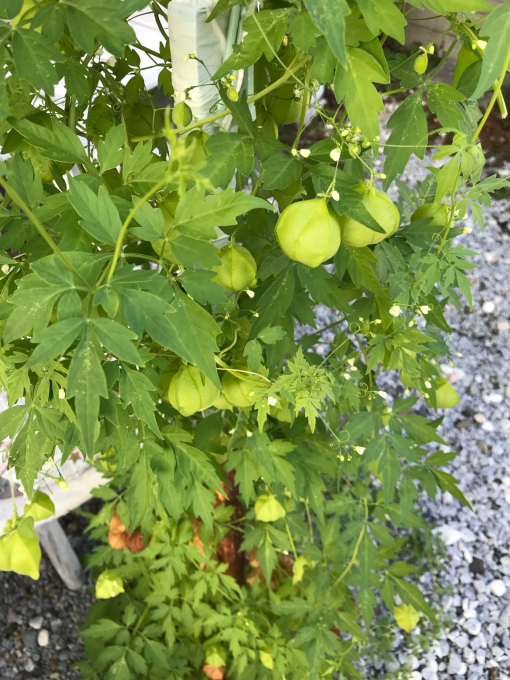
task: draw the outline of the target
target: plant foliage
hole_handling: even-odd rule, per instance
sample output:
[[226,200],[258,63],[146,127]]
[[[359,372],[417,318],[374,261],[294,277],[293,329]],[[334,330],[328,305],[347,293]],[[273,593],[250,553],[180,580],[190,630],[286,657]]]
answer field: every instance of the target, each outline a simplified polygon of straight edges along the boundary
[[[139,55],[146,52],[160,69],[159,86],[173,97],[171,62],[163,3],[144,0],[0,0],[0,100],[1,184],[0,379],[11,407],[0,415],[0,440],[10,436],[9,461],[31,502],[22,519],[14,515],[0,539],[0,568],[37,576],[40,553],[32,523],[53,513],[52,503],[33,485],[45,475],[61,483],[59,468],[77,447],[108,479],[94,494],[105,502],[91,522],[92,535],[104,541],[88,561],[97,571],[97,598],[83,633],[87,645],[82,677],[124,680],[202,678],[315,680],[320,677],[362,677],[361,658],[391,646],[394,621],[406,631],[434,625],[440,616],[432,594],[419,591],[420,560],[412,547],[431,532],[415,507],[420,490],[435,498],[438,489],[469,505],[444,466],[456,455],[429,447],[446,444],[437,432],[442,419],[425,418],[413,409],[422,394],[431,408],[447,406],[439,358],[449,354],[444,305],[470,303],[470,251],[454,241],[469,210],[481,228],[490,193],[509,184],[494,176],[481,180],[484,160],[478,136],[496,100],[505,111],[500,89],[510,60],[510,0],[495,9],[483,0],[416,0],[408,5],[447,17],[454,35],[448,54],[428,66],[435,40],[420,50],[405,48],[405,3],[388,0],[269,0],[256,12],[246,3],[242,40],[207,85],[217,88],[217,106],[205,120],[194,119],[185,101],[192,91],[176,94],[174,109],[162,108],[144,86]],[[399,179],[413,154],[422,160],[432,146],[424,104],[435,114],[450,143],[437,148],[427,177],[413,191]],[[160,47],[140,45],[131,25],[134,11],[151,10],[161,30]],[[392,81],[403,95],[388,121],[388,141],[380,143],[379,117]],[[456,44],[461,44],[453,86],[438,80],[438,69]],[[383,375],[398,369],[406,391],[389,407]],[[325,138],[309,146],[303,141],[310,109]],[[235,71],[254,66],[254,90],[236,89]],[[299,125],[292,147],[278,140],[278,123]],[[237,126],[205,134],[204,124],[221,123],[227,106]],[[395,183],[401,196],[396,206],[373,188],[380,178],[384,192]],[[238,0],[219,0],[209,20],[239,4]],[[494,94],[483,118],[476,101],[490,88]],[[231,247],[217,251],[218,228],[230,237]],[[331,89],[332,106],[318,101],[322,85]],[[384,45],[388,35],[403,46],[394,53]],[[56,100],[53,89],[63,79],[66,95]],[[292,221],[278,216],[297,204]],[[312,199],[321,207],[306,220]],[[383,173],[373,162],[384,151]]]

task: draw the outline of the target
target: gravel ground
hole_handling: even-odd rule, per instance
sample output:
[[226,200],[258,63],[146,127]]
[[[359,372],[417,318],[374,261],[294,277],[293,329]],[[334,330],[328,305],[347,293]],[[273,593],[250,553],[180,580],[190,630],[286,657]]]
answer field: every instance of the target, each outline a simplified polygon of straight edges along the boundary
[[[480,268],[468,272],[473,284],[473,311],[466,306],[462,315],[449,304],[446,316],[452,329],[451,344],[455,362],[445,359],[442,369],[460,394],[460,403],[455,409],[444,411],[445,418],[439,429],[440,434],[459,455],[447,468],[460,482],[460,487],[473,507],[473,512],[459,503],[448,493],[439,493],[434,502],[422,493],[421,507],[429,521],[435,524],[447,547],[446,571],[441,578],[443,587],[451,586],[454,595],[443,597],[443,607],[453,623],[432,651],[420,658],[410,657],[405,652],[403,638],[397,640],[394,649],[394,661],[386,664],[386,670],[398,677],[401,670],[413,680],[475,680],[510,677],[510,456],[510,239],[509,235],[510,201],[501,200],[485,211],[485,233],[467,217],[462,225],[472,227],[472,233],[460,236],[456,242],[479,253],[473,260]],[[416,160],[409,165],[406,181],[411,185],[425,174]],[[428,410],[423,402],[416,407],[425,415]]]
[[[53,567],[43,552],[39,581],[8,572],[0,572],[0,680],[30,680],[34,679],[51,680],[77,680],[80,676],[79,672],[71,668],[71,664],[82,659],[83,647],[78,633],[93,599],[90,583],[75,592],[66,589]],[[73,512],[60,520],[61,524],[78,556],[86,555],[94,544],[83,534],[88,521]],[[82,510],[97,511],[97,500],[82,506]]]

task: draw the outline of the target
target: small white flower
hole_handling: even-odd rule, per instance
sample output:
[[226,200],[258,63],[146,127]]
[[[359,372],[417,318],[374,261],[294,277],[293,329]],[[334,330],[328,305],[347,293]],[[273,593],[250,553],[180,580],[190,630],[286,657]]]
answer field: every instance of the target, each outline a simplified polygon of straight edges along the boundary
[[382,320],[380,319],[377,319],[373,320],[373,323],[376,324],[381,324],[382,322]]
[[246,436],[248,437],[252,437],[253,435],[254,434],[250,431],[247,431]]
[[487,46],[487,42],[483,40],[477,40],[476,42],[477,48],[478,46],[481,50],[485,50],[486,46]]
[[343,378],[347,380],[351,380],[351,376],[348,373],[344,373],[343,376]]
[[359,446],[353,446],[354,450],[360,455],[362,455],[365,451],[365,447]]
[[429,380],[426,380],[424,384],[429,390],[432,386]]
[[468,234],[472,233],[472,228],[468,226],[469,227],[464,227],[462,230],[464,234]]
[[353,366],[355,362],[355,359],[356,358],[352,357],[348,359],[347,363],[351,366]]
[[103,55],[104,51],[103,47],[101,46],[96,50],[95,55],[99,57]]
[[117,62],[117,60],[115,56],[110,56],[106,61],[106,65],[112,68],[114,68]]
[[293,92],[294,93],[294,97],[298,99],[301,97],[301,91],[300,89],[296,87]]
[[423,393],[423,396],[427,399],[429,398],[429,394],[427,393]]
[[431,308],[427,305],[423,305],[425,306],[420,306],[420,310],[423,315],[424,315],[428,314]]
[[300,149],[299,152],[303,158],[308,158],[310,155],[310,149]]
[[339,149],[335,148],[330,153],[330,157],[334,162],[338,162],[340,159],[340,153]]
[[189,61],[189,55],[187,54],[181,54],[181,60],[185,63]]
[[246,293],[250,299],[255,297],[255,292],[249,289],[248,290],[247,288]]
[[334,201],[339,201],[340,198],[339,193],[338,191],[334,190],[331,195]]
[[291,155],[295,157],[298,155],[298,152],[294,147],[291,151]]
[[384,391],[378,391],[377,394],[384,399],[388,397],[388,394]]
[[66,398],[66,394],[64,389],[62,388],[60,388],[58,393],[59,399],[64,399]]
[[5,264],[1,267],[1,271],[6,275],[9,273],[10,269],[9,265]]
[[229,433],[230,435],[234,434],[235,430],[233,427],[230,431],[229,429]]
[[275,397],[271,396],[269,396],[268,399],[268,403],[270,406],[274,406],[277,404],[277,400]]
[[390,308],[389,313],[394,317],[395,317],[399,316],[402,312],[402,311],[399,305],[394,305]]

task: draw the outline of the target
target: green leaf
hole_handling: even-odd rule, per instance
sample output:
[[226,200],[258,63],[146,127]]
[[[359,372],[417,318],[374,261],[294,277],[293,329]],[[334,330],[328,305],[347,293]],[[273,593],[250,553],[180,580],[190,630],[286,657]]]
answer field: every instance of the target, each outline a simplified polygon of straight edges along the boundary
[[233,101],[228,97],[227,90],[220,82],[218,86],[220,96],[225,105],[230,111],[234,120],[237,124],[239,129],[244,133],[250,136],[253,136],[252,128],[253,122],[249,107],[247,103],[247,93],[245,89],[242,90],[237,101]]
[[265,172],[263,180],[265,190],[284,189],[293,180],[298,179],[301,173],[301,164],[298,160],[289,154],[283,153],[274,153],[261,163]]
[[450,474],[444,471],[434,469],[433,472],[437,479],[442,492],[447,491],[464,505],[472,510],[472,507],[465,497],[461,490],[459,489],[457,480]]
[[23,424],[28,411],[27,407],[23,405],[17,405],[9,408],[0,413],[0,440],[3,440],[7,438],[13,439],[21,428]]
[[94,318],[90,322],[94,329],[95,334],[102,345],[112,354],[119,359],[143,367],[144,363],[138,351],[132,342],[138,336],[121,324],[109,319],[101,318]]
[[196,265],[210,269],[221,264],[217,247],[210,243],[205,241],[188,237],[180,234],[172,243],[172,249],[177,260],[187,269],[194,269]]
[[52,62],[61,62],[65,60],[64,56],[47,37],[36,31],[25,28],[14,31],[12,46],[13,57],[19,76],[28,80],[36,90],[42,90],[52,97],[54,91],[54,87],[60,79]]
[[[60,77],[64,77],[65,81],[65,86],[68,93],[75,96],[78,104],[83,105],[90,97],[90,85],[87,77],[88,72],[84,65],[79,62],[75,62],[68,59],[63,63],[57,65],[57,72]],[[59,17],[63,19],[63,7],[59,4],[45,7],[43,11],[60,9]],[[55,19],[52,17],[48,17],[48,23],[51,28],[55,25]],[[60,34],[55,40],[59,39],[62,31],[56,30]]]
[[132,469],[127,494],[127,499],[131,523],[131,532],[141,525],[154,503],[154,495],[153,490],[155,482],[155,477],[150,465],[150,459],[147,454],[145,446],[144,446],[137,461]]
[[404,29],[407,24],[407,21],[401,11],[397,8],[392,0],[358,0],[358,5],[362,13],[368,27],[373,34],[377,36],[381,32],[386,33],[402,44],[405,44],[405,34]]
[[258,335],[258,339],[267,344],[274,344],[283,339],[287,334],[285,330],[283,330],[281,326],[274,326],[263,329]]
[[[53,308],[59,297],[68,291],[66,286],[51,286],[37,287],[21,286],[7,301],[17,307],[10,316],[3,333],[3,342],[8,343],[15,339],[28,335],[33,328],[35,333],[44,329],[48,325]],[[23,282],[29,281],[28,276]]]
[[272,574],[277,562],[277,555],[268,533],[267,532],[265,538],[261,546],[257,548],[257,560],[260,561],[260,567],[268,584],[270,583]]
[[[457,128],[459,121],[463,120],[462,112],[455,102],[465,101],[465,96],[453,87],[445,83],[432,83],[428,86],[427,93],[427,102],[430,110],[436,114],[440,123],[445,127]],[[473,54],[470,50],[468,54]]]
[[211,280],[216,276],[216,273],[200,269],[193,271],[187,270],[180,275],[177,280],[181,282],[187,293],[200,304],[204,305],[209,302],[215,304],[225,304],[227,301],[225,290],[221,285]]
[[436,178],[437,186],[434,202],[438,203],[448,194],[455,191],[456,187],[455,181],[459,172],[459,155],[457,154],[446,163],[446,164],[442,166]]
[[175,213],[173,227],[193,238],[210,239],[217,237],[216,227],[237,225],[235,217],[254,209],[270,209],[275,211],[274,207],[263,199],[249,195],[244,192],[234,192],[232,188],[217,193],[205,199],[205,191],[203,187],[196,186],[186,193],[183,199],[179,203]]
[[125,135],[122,125],[118,125],[110,128],[104,140],[98,142],[97,150],[98,158],[101,170],[101,174],[122,164],[124,156],[124,150],[123,146],[125,141]]
[[118,3],[111,0],[63,0],[67,10],[67,23],[72,36],[81,48],[88,53],[94,53],[96,39],[112,54],[119,58],[124,56],[124,46],[136,42],[136,35],[134,31],[125,21],[113,17],[114,11],[118,8]]
[[391,574],[390,573],[392,579],[396,585],[398,593],[404,602],[405,603],[411,605],[416,609],[424,613],[433,621],[435,621],[435,616],[433,611],[423,598],[418,587]]
[[249,16],[243,21],[242,26],[243,33],[246,33],[241,44],[233,46],[234,52],[222,65],[213,76],[213,80],[219,80],[231,72],[246,68],[253,64],[265,53],[267,61],[272,61],[281,45],[286,32],[287,18],[292,9],[286,8],[271,10],[264,10],[257,12],[255,16]]
[[9,122],[26,140],[30,144],[38,148],[41,155],[45,157],[58,162],[71,163],[84,163],[90,167],[92,164],[85,151],[79,139],[70,129],[55,118],[52,119],[53,130],[47,128],[24,119],[9,118]]
[[401,474],[401,466],[399,458],[390,446],[386,446],[378,464],[378,470],[382,477],[382,482],[383,486],[385,503],[389,504],[393,498],[396,486]]
[[249,340],[246,344],[243,352],[243,356],[246,356],[249,369],[256,372],[258,371],[262,362],[263,357],[262,352],[262,347],[257,340]]
[[16,438],[11,448],[9,457],[14,463],[17,476],[21,481],[30,500],[32,493],[34,483],[45,461],[53,453],[53,443],[41,432],[36,432],[36,421],[30,416],[25,425]]
[[82,435],[85,452],[90,458],[95,452],[94,445],[96,437],[96,427],[99,411],[99,405],[100,397],[108,397],[108,392],[105,375],[96,351],[92,329],[87,328],[76,350],[70,365],[67,380],[67,398],[75,397],[75,406],[76,414]]
[[206,166],[200,170],[200,174],[207,178],[215,188],[227,189],[236,169],[243,175],[248,176],[253,169],[254,157],[252,142],[249,136],[238,133],[220,131],[210,136],[205,145],[207,151],[212,155],[208,157]]
[[47,364],[52,360],[63,355],[80,335],[86,324],[86,320],[82,318],[70,318],[52,325],[42,331],[35,334],[32,341],[38,344],[24,367],[29,368],[41,364]]
[[381,97],[372,82],[385,83],[390,81],[389,77],[375,58],[362,48],[349,48],[347,55],[347,69],[339,66],[336,70],[334,86],[335,95],[338,101],[345,100],[345,105],[352,124],[360,127],[362,131],[369,140],[373,140],[379,133],[379,117],[378,112],[385,110]]
[[79,215],[83,218],[79,223],[97,242],[115,246],[122,227],[122,223],[118,211],[109,195],[104,187],[100,188],[97,196],[85,183],[75,180],[71,184],[68,196],[71,204]]
[[316,42],[316,35],[318,31],[310,16],[307,12],[302,12],[294,16],[289,23],[289,32],[292,36],[293,42],[298,48],[305,52],[308,52],[309,48],[315,46]]
[[123,365],[119,386],[119,392],[125,409],[130,402],[136,417],[145,422],[158,437],[162,437],[158,426],[156,422],[154,412],[156,408],[152,394],[156,389],[148,377],[139,371],[133,370]]
[[23,7],[23,0],[0,0],[0,11],[6,11],[8,19],[12,19],[16,17],[21,11]]
[[483,59],[480,79],[477,86],[470,99],[475,100],[480,98],[493,84],[500,76],[505,60],[510,40],[510,0],[507,0],[491,11],[480,30],[480,37],[488,40]]
[[218,0],[214,8],[210,14],[205,21],[206,24],[210,22],[224,12],[239,4],[241,4],[242,0]]
[[371,263],[374,257],[371,250],[367,247],[361,248],[345,248],[348,253],[347,269],[355,285],[361,285],[383,299],[388,299],[387,295],[382,288],[376,275]]
[[201,518],[208,529],[212,531],[213,529],[213,519],[212,514],[214,501],[216,500],[214,493],[201,484],[195,479],[193,491],[193,511],[195,516]]
[[359,564],[361,579],[361,586],[368,587],[371,581],[371,577],[377,556],[377,549],[365,526],[363,529],[364,533],[359,547],[357,559]]
[[285,269],[257,300],[256,308],[259,316],[252,325],[250,333],[250,339],[257,337],[260,332],[265,328],[270,325],[272,321],[277,315],[282,316],[286,313],[293,299],[294,291],[294,278],[292,265],[288,265]]
[[413,151],[417,157],[423,160],[428,139],[427,119],[423,109],[422,100],[422,89],[414,94],[408,96],[392,115],[388,121],[387,125],[392,131],[385,145],[386,160],[384,166],[386,177],[383,181],[383,186],[386,191],[395,178],[404,171]]
[[325,36],[332,51],[342,66],[347,68],[347,57],[345,35],[345,17],[350,14],[350,7],[345,0],[304,0],[305,6],[309,12],[314,23],[321,31]]

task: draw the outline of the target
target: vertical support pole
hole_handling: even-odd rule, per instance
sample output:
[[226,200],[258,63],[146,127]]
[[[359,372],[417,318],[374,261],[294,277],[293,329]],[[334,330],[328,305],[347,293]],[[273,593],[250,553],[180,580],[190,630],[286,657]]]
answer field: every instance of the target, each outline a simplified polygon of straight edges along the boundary
[[77,556],[72,547],[59,522],[55,519],[36,528],[40,541],[42,547],[67,588],[71,590],[77,590],[85,583],[85,574]]

